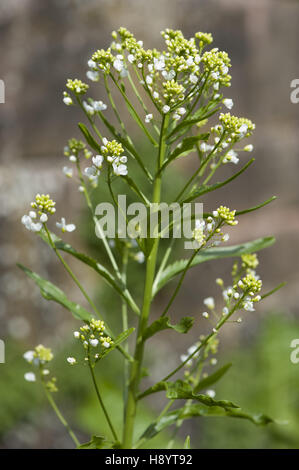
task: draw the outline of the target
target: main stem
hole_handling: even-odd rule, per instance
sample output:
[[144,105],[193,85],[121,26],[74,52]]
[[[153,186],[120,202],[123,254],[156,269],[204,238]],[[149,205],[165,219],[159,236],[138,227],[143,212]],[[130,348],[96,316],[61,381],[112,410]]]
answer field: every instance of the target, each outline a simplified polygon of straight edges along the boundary
[[[138,389],[141,373],[144,349],[144,341],[143,336],[147,327],[152,299],[152,288],[154,280],[159,242],[159,238],[155,238],[153,242],[153,246],[146,263],[146,272],[144,292],[143,305],[139,322],[138,327],[134,357],[134,361],[131,366],[128,389],[128,395],[126,407],[122,447],[126,449],[132,448],[133,436],[137,405],[137,401]],[[157,165],[159,169],[163,163],[166,148],[165,137],[165,131],[168,126],[169,116],[163,116],[161,127]],[[158,171],[154,182],[152,203],[160,203],[161,198],[162,176]]]

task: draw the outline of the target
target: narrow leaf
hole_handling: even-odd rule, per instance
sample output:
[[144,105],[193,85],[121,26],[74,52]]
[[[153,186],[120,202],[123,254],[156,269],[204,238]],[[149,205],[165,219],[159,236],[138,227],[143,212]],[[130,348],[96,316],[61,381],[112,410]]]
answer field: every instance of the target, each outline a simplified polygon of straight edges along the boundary
[[145,331],[143,337],[145,340],[149,338],[158,332],[167,329],[172,329],[180,333],[186,333],[190,330],[193,325],[194,321],[194,317],[183,317],[178,324],[172,325],[170,321],[169,317],[164,316],[153,322]]
[[194,150],[195,150],[195,145],[200,141],[204,141],[208,140],[210,134],[209,133],[206,133],[202,134],[198,134],[200,135],[185,138],[177,145],[176,149],[172,152],[167,160],[162,166],[160,170],[160,172],[164,170],[172,161],[180,157],[188,155],[188,154]]
[[210,192],[214,191],[226,185],[235,179],[239,176],[253,163],[255,159],[253,157],[243,168],[229,178],[222,182],[220,182],[207,186],[203,186],[191,191],[186,198],[180,203],[187,203],[192,201],[198,197]]
[[[230,247],[221,247],[209,248],[196,255],[191,265],[191,267],[195,266],[201,263],[215,259],[220,259],[230,257],[236,257],[258,251],[272,245],[275,241],[274,237],[266,237],[238,245],[228,246]],[[158,291],[174,277],[183,271],[188,263],[188,259],[183,259],[177,261],[170,265],[159,275],[159,279],[154,285],[153,296],[155,296]]]
[[44,279],[29,269],[22,265],[18,263],[18,267],[24,271],[27,276],[31,278],[37,285],[40,289],[41,293],[44,298],[48,300],[52,300],[60,304],[72,313],[75,318],[80,320],[87,321],[91,321],[92,315],[80,305],[69,300],[63,291],[49,281]]
[[86,126],[82,123],[78,123],[78,126],[85,138],[87,143],[89,144],[89,146],[98,152],[101,152],[101,147],[90,133]]

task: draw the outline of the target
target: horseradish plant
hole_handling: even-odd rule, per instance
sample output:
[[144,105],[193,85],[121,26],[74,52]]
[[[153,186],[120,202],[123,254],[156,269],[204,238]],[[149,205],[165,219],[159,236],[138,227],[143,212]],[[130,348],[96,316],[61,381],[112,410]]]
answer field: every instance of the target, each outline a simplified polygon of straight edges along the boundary
[[[269,237],[234,246],[226,246],[229,236],[224,229],[236,230],[240,215],[259,209],[275,198],[246,210],[231,209],[223,205],[199,216],[188,214],[192,225],[191,247],[183,259],[173,261],[180,241],[173,236],[161,244],[163,234],[161,217],[154,233],[141,234],[141,224],[135,220],[134,234],[126,238],[116,233],[114,241],[107,236],[104,225],[96,216],[94,201],[97,187],[107,185],[115,208],[119,209],[119,180],[150,215],[152,208],[157,214],[163,195],[163,183],[169,176],[169,168],[183,157],[193,158],[195,170],[178,190],[174,201],[181,207],[194,201],[202,201],[205,195],[228,184],[243,173],[252,163],[252,158],[223,182],[213,182],[216,172],[226,165],[232,168],[254,147],[246,142],[256,126],[248,119],[234,116],[229,112],[234,102],[223,94],[231,82],[229,56],[216,48],[205,50],[213,41],[212,34],[198,32],[188,41],[181,32],[168,29],[162,32],[165,43],[165,50],[147,49],[124,27],[112,33],[113,41],[107,50],[97,50],[88,61],[87,79],[104,84],[107,103],[88,97],[89,85],[78,79],[67,79],[63,100],[68,107],[80,107],[87,120],[87,125],[79,123],[84,140],[70,139],[64,153],[70,163],[62,168],[65,175],[78,181],[78,188],[89,209],[103,248],[106,258],[99,261],[79,252],[69,244],[70,233],[77,227],[63,218],[56,222],[56,227],[63,235],[61,239],[55,232],[55,202],[48,195],[37,194],[28,215],[23,216],[22,221],[27,229],[39,235],[54,252],[82,293],[89,305],[89,310],[72,301],[56,286],[25,267],[19,265],[39,287],[43,296],[64,306],[82,323],[73,334],[82,347],[82,356],[65,358],[71,367],[88,367],[99,403],[111,431],[110,436],[93,436],[88,444],[81,444],[59,410],[54,397],[57,391],[56,378],[51,376],[48,366],[53,357],[52,351],[41,345],[23,355],[33,369],[24,375],[27,381],[40,381],[55,412],[68,431],[76,446],[86,448],[138,448],[169,426],[174,426],[176,432],[185,420],[205,416],[225,416],[247,419],[259,426],[273,421],[265,415],[247,413],[231,401],[215,399],[215,393],[211,386],[223,376],[230,366],[224,366],[214,371],[219,332],[227,323],[241,322],[241,316],[252,315],[256,305],[269,293],[262,293],[262,282],[257,273],[258,259],[254,252],[271,245],[274,240]],[[205,321],[207,333],[203,335],[195,321],[198,341],[188,347],[186,354],[178,358],[178,366],[147,389],[143,384],[145,353],[153,335],[168,328],[170,336],[188,332],[194,324],[194,318],[184,316],[177,325],[171,319],[171,308],[190,268],[207,260],[236,257],[229,281],[217,279],[216,283],[222,291],[223,303],[216,307],[214,297],[203,299],[204,310],[200,327]],[[123,360],[124,417],[122,429],[116,429],[97,381],[95,370],[111,352]],[[119,309],[106,315],[99,309],[65,259],[63,253],[69,254],[95,271],[119,295]],[[154,422],[139,435],[134,431],[139,402],[158,392],[166,393],[167,403]],[[144,263],[143,301],[138,303],[133,289],[129,289],[130,271],[134,269],[132,261]],[[147,163],[133,137],[126,131],[132,117],[151,147],[151,162]],[[167,303],[153,319],[152,304],[157,293],[173,279],[173,291]],[[112,331],[108,321],[114,314],[122,325],[122,331]],[[124,119],[121,114],[117,99],[122,99],[129,112]],[[175,224],[170,219],[167,229],[174,234]],[[132,227],[132,222],[124,214],[125,228]],[[114,116],[114,124],[107,118],[107,107]],[[185,446],[190,447],[190,439],[187,435]]]

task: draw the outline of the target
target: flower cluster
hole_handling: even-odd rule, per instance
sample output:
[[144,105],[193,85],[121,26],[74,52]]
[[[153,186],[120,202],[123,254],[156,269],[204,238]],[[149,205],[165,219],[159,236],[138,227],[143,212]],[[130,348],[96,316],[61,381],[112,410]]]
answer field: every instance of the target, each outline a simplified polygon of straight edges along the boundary
[[84,101],[82,103],[85,110],[88,115],[92,116],[98,112],[101,112],[106,110],[107,109],[107,105],[100,100],[101,101],[96,101],[89,97],[88,102]]
[[[56,378],[54,377],[48,380],[45,380],[45,377],[49,376],[50,372],[47,367],[49,362],[51,362],[54,356],[50,348],[47,348],[41,344],[36,346],[34,350],[30,350],[24,353],[23,357],[28,363],[37,367],[39,371],[41,378],[45,385],[48,391],[53,392],[51,393],[58,391],[56,384]],[[27,372],[24,376],[25,380],[29,382],[36,382],[36,374],[33,372]]]
[[[21,220],[24,226],[29,230],[33,232],[40,232],[44,225],[48,220],[48,215],[53,215],[56,211],[55,207],[56,203],[50,198],[49,194],[46,195],[42,194],[36,194],[35,201],[30,204],[33,210],[29,211],[29,215],[24,215]],[[67,231],[68,232],[72,232],[77,227],[73,224],[66,224],[65,218],[61,218],[61,222],[56,222],[56,226],[61,229],[63,233]]]
[[55,206],[55,202],[51,199],[49,195],[43,195],[37,194],[34,202],[31,203],[31,207],[36,210],[31,210],[28,215],[24,215],[21,220],[24,226],[29,230],[33,232],[39,232],[42,228],[44,223],[46,223],[48,219],[48,215],[53,215],[56,211]]
[[66,85],[67,88],[71,91],[77,95],[81,95],[86,93],[89,88],[89,85],[85,83],[78,79],[68,79]]
[[[87,355],[85,359],[87,361],[91,361],[92,359],[96,362],[101,358],[103,351],[107,350],[113,345],[113,341],[110,337],[105,335],[105,325],[103,321],[95,319],[91,319],[89,323],[81,327],[80,327],[79,331],[74,331],[74,337],[79,340],[80,340],[83,346],[86,351]],[[67,362],[71,365],[77,364],[77,359],[73,357],[68,357]],[[94,354],[91,349],[95,349],[96,351]]]
[[244,137],[249,137],[252,133],[255,128],[255,124],[250,120],[246,118],[241,118],[234,116],[229,113],[221,113],[219,119],[221,123],[222,127],[219,128],[220,131],[224,130],[227,133],[232,137],[238,140],[242,139]]
[[127,158],[125,155],[121,155],[124,150],[121,144],[115,140],[109,141],[105,138],[103,138],[103,144],[101,148],[103,155],[97,155],[92,158],[92,166],[85,168],[85,173],[93,184],[96,185],[98,181],[98,178],[101,172],[102,166],[104,159],[110,164],[112,165],[113,173],[118,176],[126,176],[128,172],[126,162],[127,164]]
[[226,224],[229,225],[233,226],[238,224],[238,222],[235,218],[235,215],[236,211],[234,210],[231,211],[228,207],[222,206],[221,206],[215,211],[213,211],[213,216],[217,219]]
[[221,225],[227,225],[234,226],[239,222],[235,218],[235,210],[231,211],[228,207],[220,206],[217,210],[213,211],[213,216],[208,216],[206,220],[195,219],[195,227],[193,231],[194,248],[198,249],[202,247],[211,247],[219,245],[222,242],[227,242],[229,239],[229,234],[225,233],[221,231]]

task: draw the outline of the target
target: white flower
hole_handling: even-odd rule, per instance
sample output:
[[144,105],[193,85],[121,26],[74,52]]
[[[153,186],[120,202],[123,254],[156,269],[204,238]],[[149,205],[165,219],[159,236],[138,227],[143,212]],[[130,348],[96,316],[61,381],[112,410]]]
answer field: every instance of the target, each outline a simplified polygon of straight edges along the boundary
[[75,155],[71,155],[69,158],[69,160],[73,163],[77,161],[77,157]]
[[189,79],[190,82],[194,84],[196,84],[198,81],[198,77],[194,74],[190,74]]
[[214,398],[216,396],[216,392],[213,390],[211,389],[206,391],[206,395],[210,397],[210,398]]
[[237,164],[239,161],[238,155],[232,148],[225,156],[223,160],[223,163],[231,162],[232,163]]
[[73,104],[72,98],[68,96],[66,96],[63,98],[63,102],[68,106]]
[[43,369],[42,371],[42,375],[49,375],[50,373],[49,369]]
[[203,312],[202,315],[204,318],[209,318],[209,313],[207,312]]
[[113,65],[115,69],[119,72],[123,69],[124,65],[122,58],[122,56],[116,56],[118,57],[114,60]]
[[73,224],[66,224],[66,222],[65,218],[61,218],[61,222],[56,222],[56,226],[62,230],[62,232],[66,232],[64,231],[70,232],[74,231],[76,228],[77,227]]
[[213,297],[207,297],[209,298],[205,298],[203,302],[205,306],[211,310],[213,310],[215,307],[215,302]]
[[151,85],[153,81],[152,77],[149,75],[147,75],[146,78],[146,83],[149,85]]
[[69,357],[68,356],[67,361],[70,365],[74,365],[76,363],[76,359],[73,357]]
[[85,191],[84,186],[80,185],[78,188],[79,193],[80,192],[84,192]]
[[155,91],[153,93],[153,97],[154,99],[158,99],[159,97],[159,93]]
[[163,71],[162,74],[165,79],[165,80],[169,81],[173,79],[174,78],[176,74],[174,70],[170,70],[169,72]]
[[65,175],[70,178],[72,178],[73,174],[73,169],[66,166],[64,166],[62,170]]
[[80,332],[78,331],[74,331],[73,336],[74,334],[74,337],[78,339],[79,337],[80,339]]
[[187,351],[188,355],[188,356],[193,354],[198,348],[198,344],[193,344],[195,345],[190,346]]
[[97,71],[92,71],[90,70],[86,72],[86,74],[87,78],[91,80],[92,81],[97,82],[99,80],[100,76],[99,72]]
[[186,60],[186,64],[189,66],[192,66],[194,64],[194,60],[192,56],[191,56]]
[[158,57],[160,58],[154,58],[154,65],[153,63],[155,70],[160,71],[164,69],[165,67],[165,60],[163,56]]
[[229,309],[226,307],[224,307],[222,311],[223,316],[224,315],[227,315],[229,313]]
[[91,346],[96,347],[97,346],[99,342],[98,339],[92,339],[88,342],[90,342]]
[[145,258],[145,256],[143,252],[141,251],[139,251],[135,256],[136,261],[141,264],[142,263],[144,262]]
[[145,117],[145,122],[148,123],[153,119],[153,114],[147,114]]
[[109,347],[110,349],[110,343],[106,341],[105,340],[102,344],[102,346],[108,349]]
[[44,223],[48,221],[48,216],[44,213],[42,214],[41,214],[40,218],[40,222]]
[[164,105],[162,109],[163,113],[165,114],[169,112],[170,108],[168,105]]
[[42,228],[42,223],[39,222],[35,223],[33,222],[31,217],[28,215],[24,215],[21,220],[21,221],[26,228],[28,230],[34,232],[39,232]]
[[230,237],[229,234],[227,234],[227,233],[223,235],[222,240],[223,242],[227,242],[228,241]]
[[255,311],[254,307],[253,306],[253,302],[249,300],[246,300],[243,305],[243,308],[247,311]]
[[243,150],[247,152],[252,152],[254,147],[253,146],[252,144],[248,144],[250,145],[245,146]]
[[83,106],[87,114],[92,115],[93,115],[95,111],[93,107],[94,106],[89,105],[86,101],[83,101]]
[[31,363],[33,361],[34,357],[34,351],[32,350],[30,350],[28,351],[23,354],[23,358],[28,362]]
[[102,164],[104,160],[104,157],[101,155],[97,155],[93,157],[92,156],[92,161],[95,167],[100,168],[102,167]]
[[246,124],[242,124],[238,130],[239,133],[242,134],[246,134],[248,130],[248,126]]
[[92,105],[95,111],[103,111],[107,109],[107,105],[101,101],[94,101],[93,100]]
[[128,60],[131,64],[132,63],[136,60],[134,55],[133,54],[129,54],[128,56]]
[[186,113],[186,109],[183,107],[181,107],[177,109],[178,114],[182,115],[181,116],[185,114]]
[[28,372],[24,374],[24,377],[26,381],[31,382],[35,382],[36,380],[36,375],[32,372]]
[[226,108],[231,109],[233,108],[234,104],[232,99],[227,99],[229,98],[225,99],[224,98],[223,103],[226,107]]
[[214,217],[218,217],[218,215],[219,215],[217,210],[215,210],[214,209],[213,214]]
[[127,166],[124,164],[117,165],[116,163],[113,163],[112,167],[113,165],[114,174],[118,176],[126,176],[128,173]]
[[30,210],[29,215],[32,219],[35,219],[37,216],[35,211],[31,211]]
[[87,63],[88,65],[88,67],[92,68],[96,68],[97,66],[96,62],[91,59],[89,59]]

